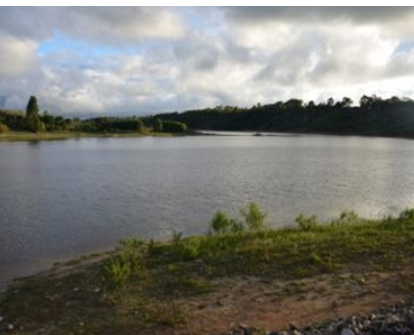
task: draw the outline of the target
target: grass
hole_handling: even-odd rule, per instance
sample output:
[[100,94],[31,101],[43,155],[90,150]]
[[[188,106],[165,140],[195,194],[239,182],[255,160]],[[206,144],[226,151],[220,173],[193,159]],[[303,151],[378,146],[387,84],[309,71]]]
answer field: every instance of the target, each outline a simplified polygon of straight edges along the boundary
[[[90,265],[85,269],[68,275],[28,280],[10,288],[1,298],[0,309],[8,322],[25,327],[21,334],[34,332],[45,327],[51,330],[49,334],[127,334],[154,327],[166,327],[164,331],[185,324],[187,316],[178,301],[182,297],[206,294],[212,290],[212,279],[240,276],[253,276],[268,280],[286,280],[315,277],[322,274],[337,274],[340,279],[342,273],[355,273],[355,277],[365,271],[386,271],[399,269],[414,259],[414,210],[406,210],[397,218],[388,217],[380,220],[368,220],[360,218],[353,212],[343,212],[338,219],[326,224],[320,224],[314,216],[308,220],[303,216],[298,220],[299,228],[252,230],[184,237],[176,232],[170,242],[146,242],[134,239],[125,240],[115,252],[103,261]],[[408,289],[403,282],[402,289]]]
[[170,137],[173,135],[169,133],[158,133],[154,132],[148,133],[131,132],[121,133],[94,133],[82,132],[69,131],[65,132],[48,132],[42,133],[20,132],[10,132],[2,134],[0,132],[0,142],[32,141],[62,140],[76,138],[85,138],[108,137],[142,137],[147,136],[166,137]]

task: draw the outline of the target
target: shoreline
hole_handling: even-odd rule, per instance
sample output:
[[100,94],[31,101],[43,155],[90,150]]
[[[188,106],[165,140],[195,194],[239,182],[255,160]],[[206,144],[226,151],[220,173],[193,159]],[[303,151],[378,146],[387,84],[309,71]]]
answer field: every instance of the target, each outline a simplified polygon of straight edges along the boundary
[[49,141],[58,140],[76,139],[87,138],[130,138],[153,137],[164,137],[183,136],[182,134],[164,133],[97,133],[74,132],[46,133],[39,133],[17,132],[10,132],[5,134],[0,134],[0,143],[23,142]]
[[236,130],[232,131],[222,130],[192,130],[185,133],[159,133],[155,132],[147,133],[123,132],[115,133],[98,133],[76,132],[59,132],[55,133],[51,132],[41,133],[19,132],[12,131],[4,134],[0,134],[0,143],[27,142],[49,141],[88,138],[130,138],[153,137],[168,137],[191,136],[243,136],[266,137],[290,137],[313,136],[325,136],[348,137],[375,138],[394,139],[413,140],[414,136],[401,136],[393,135],[371,134],[338,133],[320,132],[297,132],[293,131],[283,132],[278,131],[244,130]]
[[249,334],[286,329],[292,321],[299,327],[370,311],[412,298],[414,269],[414,250],[410,244],[414,239],[414,210],[405,210],[399,217],[374,220],[360,218],[354,213],[343,214],[329,225],[320,225],[311,217],[301,217],[296,228],[250,230],[235,232],[213,232],[207,235],[183,237],[177,232],[170,241],[141,241],[133,238],[125,240],[113,251],[81,257],[55,266],[49,270],[21,279],[10,285],[7,291],[0,295],[0,316],[4,319],[3,326],[12,325],[16,334],[38,334],[42,328],[50,334],[83,333],[100,333],[135,334],[225,334],[242,324],[257,331]]

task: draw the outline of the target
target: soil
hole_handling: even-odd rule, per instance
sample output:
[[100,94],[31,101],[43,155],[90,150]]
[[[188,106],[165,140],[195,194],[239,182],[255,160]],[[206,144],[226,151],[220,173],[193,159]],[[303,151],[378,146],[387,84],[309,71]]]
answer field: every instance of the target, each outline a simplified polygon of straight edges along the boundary
[[316,278],[284,282],[276,281],[266,281],[255,278],[245,278],[218,280],[213,283],[214,288],[213,292],[196,298],[192,298],[181,301],[188,313],[188,318],[185,329],[177,330],[174,334],[226,334],[231,329],[241,324],[261,330],[279,330],[287,328],[292,321],[297,327],[303,327],[341,317],[345,317],[361,313],[368,313],[377,308],[399,302],[407,298],[412,291],[412,287],[408,287],[414,274],[414,267],[410,266],[401,271],[384,273],[372,272],[357,276],[353,274],[331,275],[321,275]]

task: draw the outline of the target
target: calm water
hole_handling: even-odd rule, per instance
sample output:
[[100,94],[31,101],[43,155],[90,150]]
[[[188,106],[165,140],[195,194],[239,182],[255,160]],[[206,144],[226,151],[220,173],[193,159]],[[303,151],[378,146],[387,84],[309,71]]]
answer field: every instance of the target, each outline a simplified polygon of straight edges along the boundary
[[237,217],[239,207],[254,200],[268,211],[269,221],[274,226],[292,224],[299,213],[314,214],[326,219],[336,216],[344,209],[353,209],[363,216],[376,217],[387,214],[396,214],[404,208],[414,206],[414,141],[393,139],[321,136],[257,137],[253,136],[221,137],[202,136],[198,137],[113,139],[88,139],[33,143],[0,143],[0,286],[13,277],[29,274],[75,256],[111,248],[122,238],[130,235],[159,239],[171,237],[173,231],[180,231],[187,235],[207,232],[209,219],[217,209],[222,209]]

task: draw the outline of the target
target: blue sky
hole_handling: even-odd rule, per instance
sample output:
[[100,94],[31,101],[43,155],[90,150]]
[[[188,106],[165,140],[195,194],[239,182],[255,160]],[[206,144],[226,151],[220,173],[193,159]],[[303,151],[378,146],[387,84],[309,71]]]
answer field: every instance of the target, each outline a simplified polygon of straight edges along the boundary
[[363,94],[389,97],[394,95],[414,98],[414,9],[394,7],[273,7],[267,8],[243,7],[0,7],[0,103],[3,108],[24,108],[30,95],[37,95],[41,108],[53,113],[73,116],[110,115],[141,115],[223,105],[251,106],[259,102],[263,104],[293,98],[300,98],[304,100],[325,101],[329,98],[340,99],[345,95],[357,102]]

